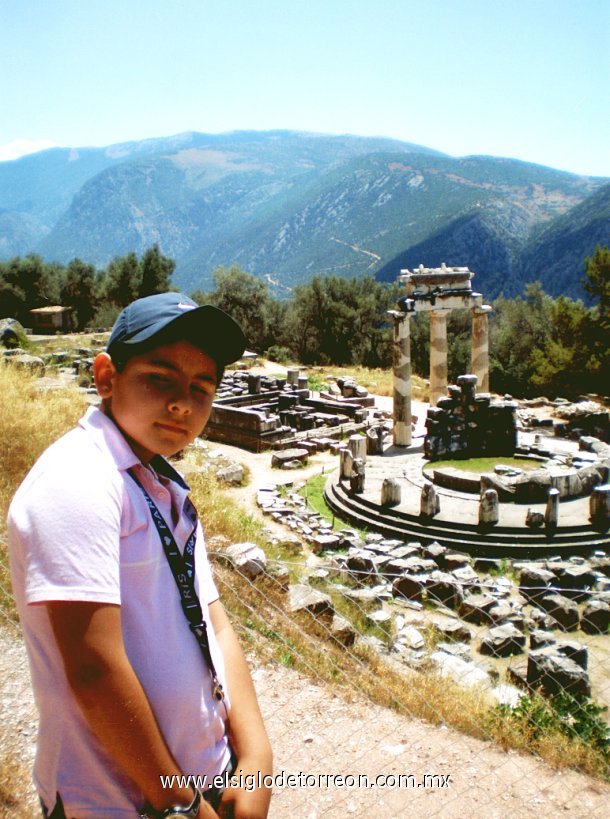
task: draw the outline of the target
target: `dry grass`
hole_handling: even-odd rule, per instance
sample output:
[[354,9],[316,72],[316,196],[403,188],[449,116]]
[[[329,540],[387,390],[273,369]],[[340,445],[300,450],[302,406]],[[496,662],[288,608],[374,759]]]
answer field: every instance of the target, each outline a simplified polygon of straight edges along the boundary
[[[371,393],[381,396],[393,396],[393,376],[392,369],[372,369],[359,366],[348,367],[316,366],[307,368],[307,375],[315,377],[318,382],[326,382],[327,376],[342,377],[351,377],[360,385],[364,387]],[[412,379],[412,397],[417,400],[428,401],[428,383],[422,378],[413,374]]]
[[[44,450],[55,440],[75,425],[86,405],[84,398],[75,387],[55,390],[40,391],[36,377],[5,362],[0,362],[0,531],[4,532],[6,514],[13,494],[33,464]],[[8,591],[10,587],[7,558],[1,538],[0,543],[0,610],[9,611],[14,617],[14,608]]]
[[13,493],[41,453],[55,440],[75,425],[86,407],[85,399],[76,387],[42,391],[38,389],[38,379],[24,371],[4,362],[0,367],[0,432],[1,450],[0,493],[1,513],[4,518]]

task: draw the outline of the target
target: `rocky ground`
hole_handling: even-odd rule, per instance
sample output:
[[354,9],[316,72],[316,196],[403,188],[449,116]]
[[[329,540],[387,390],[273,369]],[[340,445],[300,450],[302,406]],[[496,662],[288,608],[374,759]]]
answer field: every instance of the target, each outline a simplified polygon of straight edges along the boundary
[[[607,815],[610,786],[572,771],[558,772],[536,758],[502,750],[443,727],[407,718],[373,704],[362,696],[332,690],[281,666],[267,665],[251,657],[253,675],[275,753],[275,772],[302,776],[300,787],[276,786],[271,809],[271,819],[334,817],[442,816],[458,817],[479,815],[483,811],[487,817],[551,817],[569,814],[578,817]],[[3,752],[9,750],[29,766],[33,757],[36,723],[24,651],[14,623],[6,622],[0,629],[0,737]],[[255,495],[260,486],[299,481],[336,466],[336,456],[320,455],[305,469],[286,473],[271,468],[270,455],[254,455],[212,443],[209,448],[248,465],[252,477],[248,486],[229,489],[237,501],[253,514],[260,514]],[[366,775],[372,783],[378,775],[389,776],[412,775],[408,788],[366,787],[362,779],[359,787],[351,787],[350,776]],[[27,819],[38,815],[32,789],[26,785],[21,808],[0,815]],[[305,776],[327,776],[322,786],[309,787]],[[279,532],[284,528],[274,519],[265,518],[266,526]],[[329,780],[329,775],[347,777],[347,788]],[[425,783],[424,775],[436,777]]]

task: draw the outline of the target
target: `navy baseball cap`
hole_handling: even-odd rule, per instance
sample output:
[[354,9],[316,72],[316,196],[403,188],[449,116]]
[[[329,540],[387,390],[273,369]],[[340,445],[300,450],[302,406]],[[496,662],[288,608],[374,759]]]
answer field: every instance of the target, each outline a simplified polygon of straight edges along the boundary
[[246,339],[239,325],[226,313],[213,305],[200,306],[189,297],[177,292],[168,292],[140,298],[128,305],[119,315],[113,327],[106,349],[110,355],[124,361],[131,357],[161,344],[181,340],[187,341],[208,354],[221,367],[240,359],[245,349]]

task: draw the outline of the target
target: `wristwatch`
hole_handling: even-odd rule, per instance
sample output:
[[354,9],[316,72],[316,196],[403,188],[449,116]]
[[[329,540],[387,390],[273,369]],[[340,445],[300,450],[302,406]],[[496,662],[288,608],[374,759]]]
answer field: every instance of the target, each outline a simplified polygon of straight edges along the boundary
[[146,806],[139,815],[139,819],[180,819],[180,817],[190,819],[196,819],[199,812],[201,797],[199,790],[193,788],[195,794],[192,802],[189,806],[177,805],[159,811],[151,806]]

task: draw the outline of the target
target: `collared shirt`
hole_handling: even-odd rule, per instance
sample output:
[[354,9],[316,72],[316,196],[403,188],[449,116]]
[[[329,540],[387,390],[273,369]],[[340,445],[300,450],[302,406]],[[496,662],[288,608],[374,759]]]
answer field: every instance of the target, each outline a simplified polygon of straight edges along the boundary
[[[41,716],[34,779],[45,804],[52,806],[59,791],[68,813],[86,819],[134,816],[143,801],[142,795],[122,773],[91,732],[69,688],[44,604],[51,601],[84,601],[120,605],[123,639],[127,656],[144,689],[165,740],[184,773],[215,775],[224,769],[230,756],[225,730],[226,711],[212,698],[210,676],[180,605],[180,597],[142,491],[127,473],[132,467],[165,518],[181,551],[196,522],[196,513],[187,496],[189,487],[163,458],[152,459],[153,471],[141,464],[112,420],[98,409],[89,409],[77,427],[51,446],[36,463],[17,492],[9,509],[9,549],[13,587],[29,657],[33,689]],[[210,570],[199,523],[195,553],[195,585],[207,620],[209,606],[218,596]],[[208,619],[211,650],[217,672],[226,690],[223,659]]]

